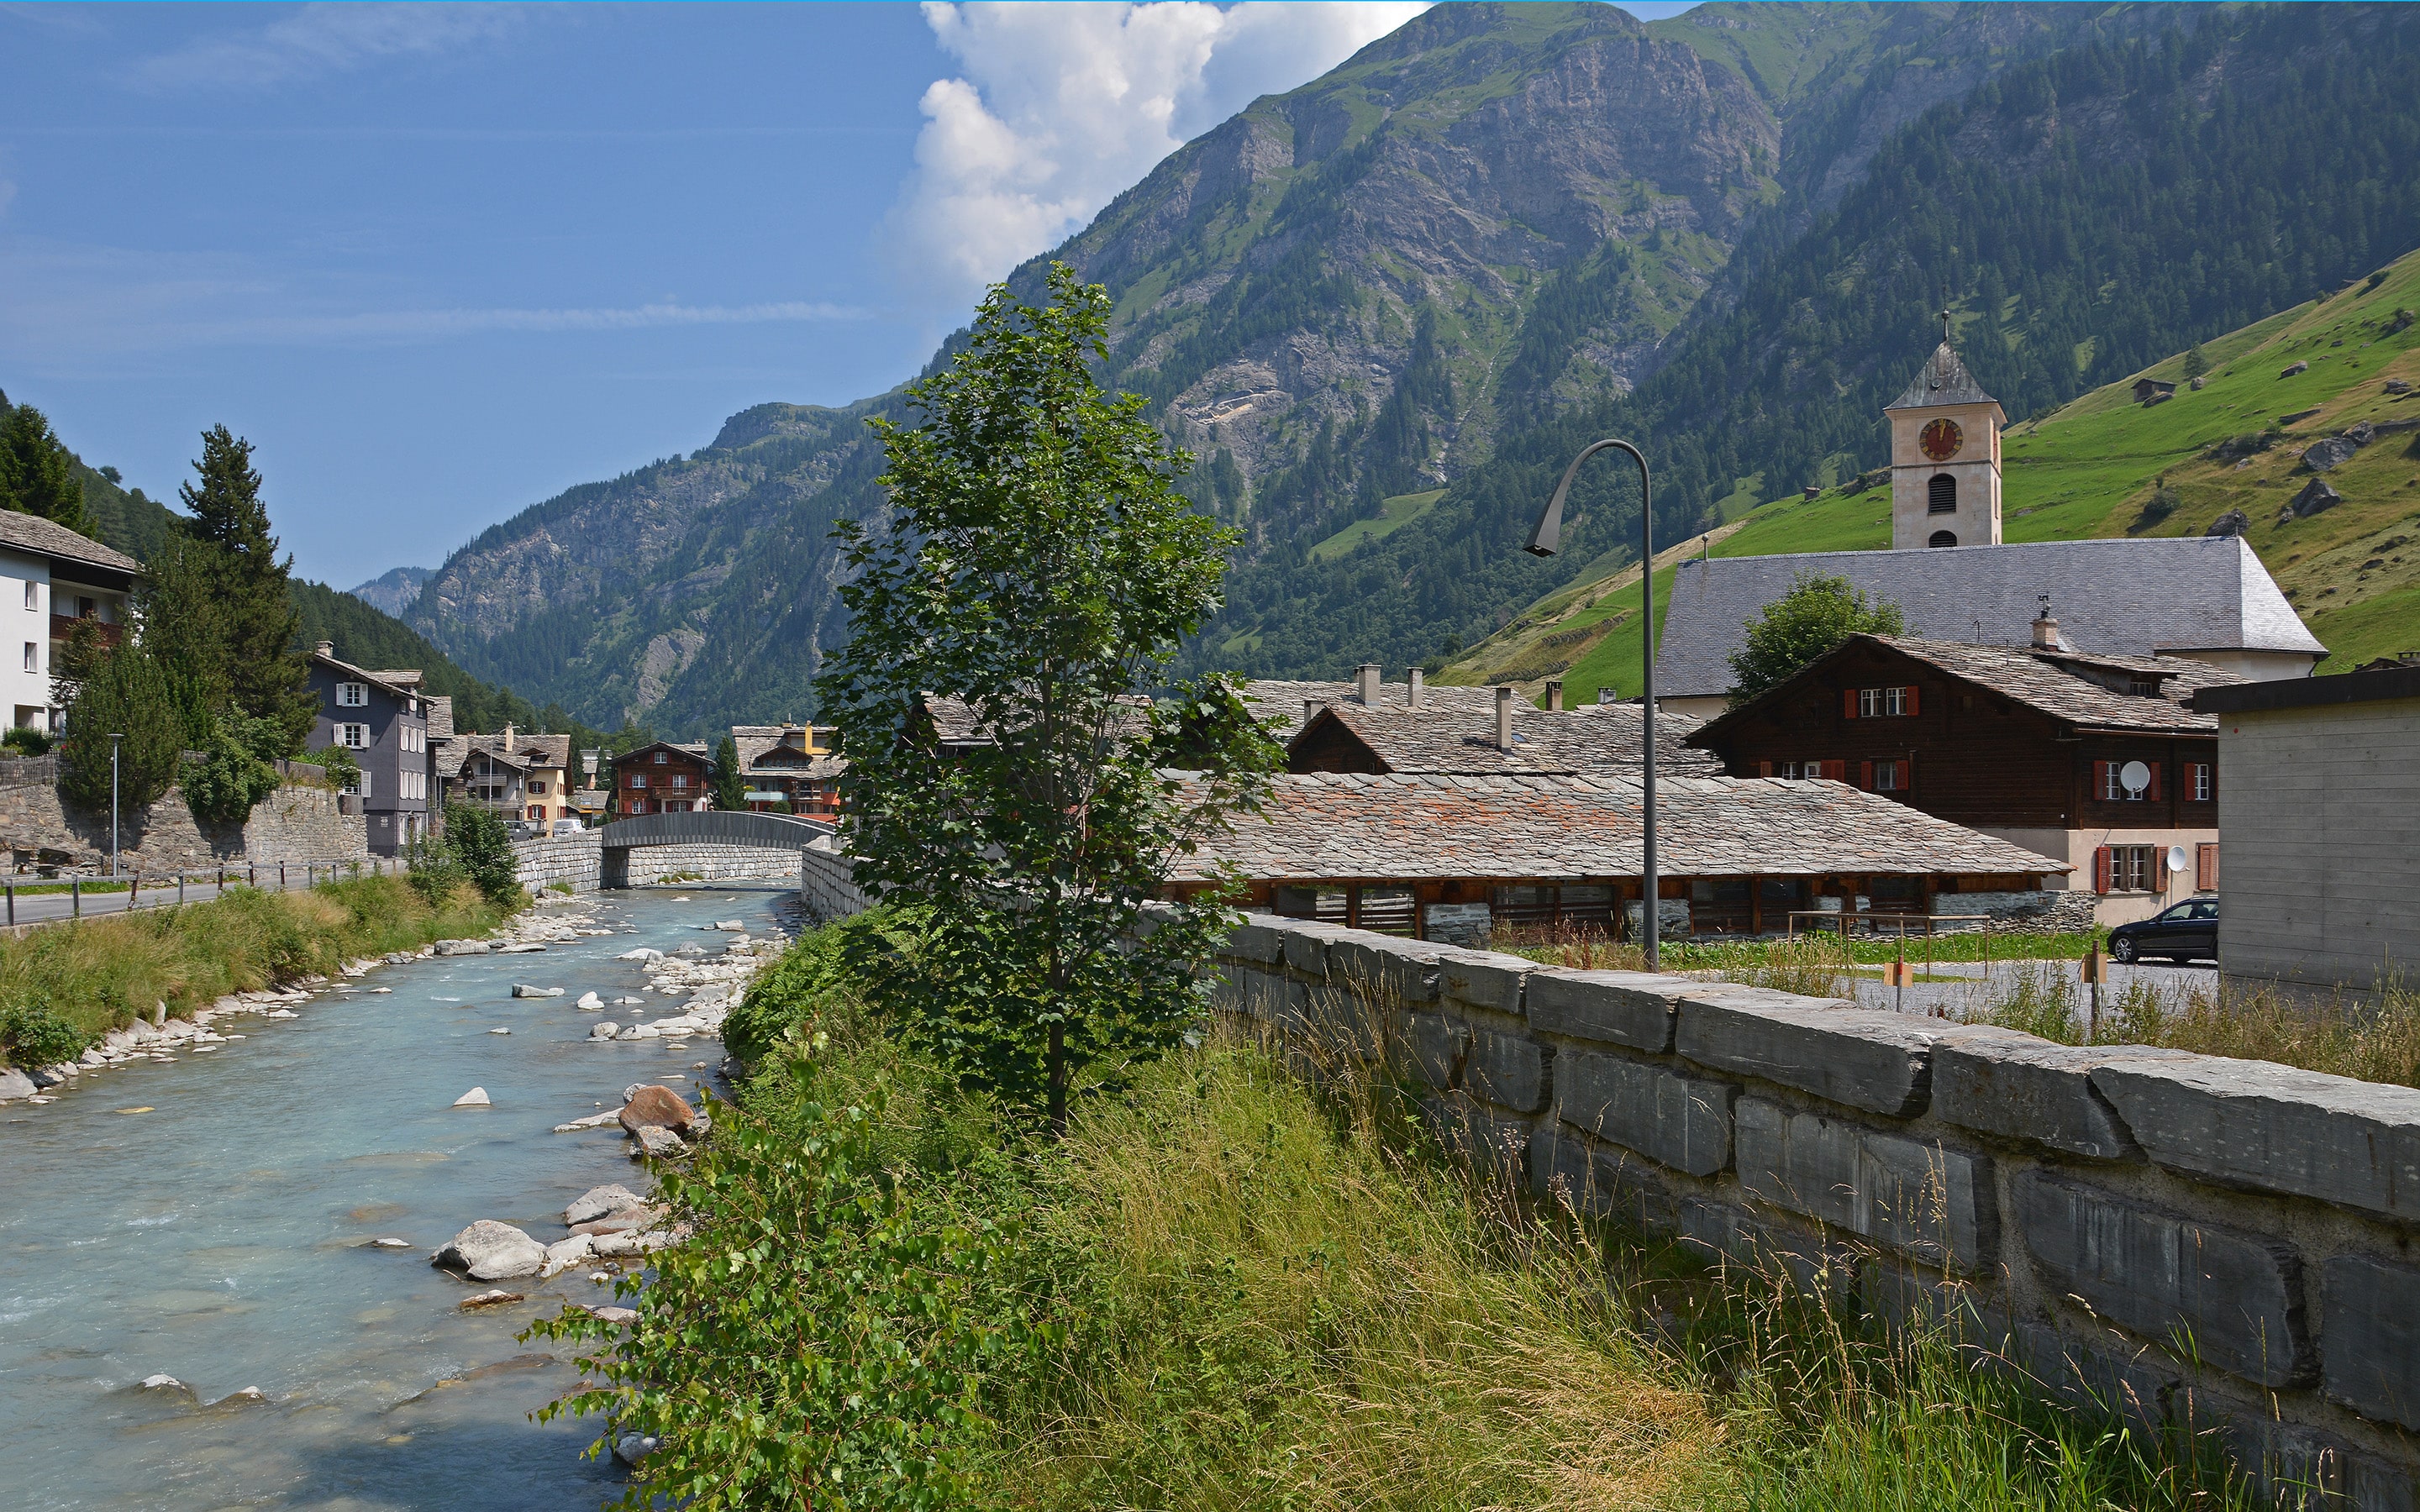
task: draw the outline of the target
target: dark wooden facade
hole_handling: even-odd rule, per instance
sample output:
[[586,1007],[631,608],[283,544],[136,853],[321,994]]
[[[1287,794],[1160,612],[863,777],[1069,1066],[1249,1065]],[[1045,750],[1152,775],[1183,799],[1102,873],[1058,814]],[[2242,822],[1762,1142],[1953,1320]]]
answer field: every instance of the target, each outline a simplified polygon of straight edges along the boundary
[[[1855,641],[1753,706],[1710,723],[1690,741],[1716,752],[1732,777],[1825,775],[1889,795],[1926,812],[1971,827],[1994,829],[2200,828],[2216,826],[2216,733],[2138,733],[2084,727],[1881,644]],[[2155,774],[2141,798],[2106,798],[2095,786],[2103,763],[2118,767],[2138,760]],[[1862,689],[1914,688],[1912,713],[1851,713]],[[2196,797],[2195,767],[2208,768],[2203,796]],[[2193,722],[2189,710],[2176,709],[2176,723]],[[1881,788],[1885,763],[1897,784]],[[1809,762],[1828,764],[1817,773],[1805,770]]]

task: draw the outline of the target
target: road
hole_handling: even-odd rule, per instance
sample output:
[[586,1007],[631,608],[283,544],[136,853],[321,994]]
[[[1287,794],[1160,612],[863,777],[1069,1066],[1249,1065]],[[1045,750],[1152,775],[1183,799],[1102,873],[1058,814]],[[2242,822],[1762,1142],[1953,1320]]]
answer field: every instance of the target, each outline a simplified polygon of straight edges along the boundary
[[[1926,976],[1960,979],[1948,981],[1919,980],[1904,989],[1904,997],[1874,976],[1861,976],[1855,984],[1860,1005],[1925,1014],[1945,1007],[1951,1018],[1964,1018],[2009,996],[2023,972],[2046,984],[2046,973],[2055,972],[2067,984],[2079,1009],[2089,1001],[2089,989],[2081,983],[2079,961],[2066,959],[2002,961],[1984,963],[1945,963],[1917,969]],[[2165,996],[2216,991],[2218,974],[2214,965],[2122,964],[2112,962],[2104,965],[2109,977],[2102,989],[2104,1003],[2114,1001],[2138,981]]]
[[[216,872],[188,872],[181,897],[175,877],[145,877],[136,895],[124,890],[84,893],[80,900],[70,891],[29,893],[22,888],[36,884],[31,880],[0,884],[0,898],[8,904],[0,921],[20,926],[49,923],[79,917],[87,918],[211,899],[220,894]],[[262,891],[302,889],[334,874],[350,875],[351,862],[319,862],[260,866],[251,869]],[[246,870],[239,865],[225,871],[230,888],[245,886]],[[388,858],[361,863],[363,872],[396,869],[402,863]],[[109,878],[83,879],[101,884]]]

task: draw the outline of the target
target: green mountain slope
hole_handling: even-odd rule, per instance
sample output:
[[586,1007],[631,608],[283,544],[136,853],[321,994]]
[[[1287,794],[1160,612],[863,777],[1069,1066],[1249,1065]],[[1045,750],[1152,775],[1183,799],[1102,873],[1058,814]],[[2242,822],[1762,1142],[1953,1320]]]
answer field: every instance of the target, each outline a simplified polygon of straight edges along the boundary
[[[2012,541],[2201,533],[2231,511],[2246,516],[2245,536],[2332,655],[2320,672],[2341,671],[2377,656],[2420,647],[2420,251],[2324,300],[2306,301],[2200,346],[2209,369],[2200,392],[2185,386],[2183,352],[2115,380],[2005,435],[2004,537]],[[1585,702],[1604,687],[1635,695],[1641,652],[1636,571],[1598,578],[1540,600],[1503,631],[1455,658],[1439,675],[1450,683],[1566,681],[1569,697]],[[1715,557],[1886,548],[1890,537],[1886,490],[1855,477],[1817,496],[1769,501],[1704,547]],[[2287,506],[2316,475],[2301,459],[2308,445],[2368,423],[2374,438],[2324,477],[2344,501],[2319,513],[2295,516]],[[2179,384],[2174,398],[2148,407],[2133,402],[2131,386],[2141,376]],[[2399,396],[2386,387],[2399,380],[2414,392]],[[2307,371],[2280,377],[2299,362]]]

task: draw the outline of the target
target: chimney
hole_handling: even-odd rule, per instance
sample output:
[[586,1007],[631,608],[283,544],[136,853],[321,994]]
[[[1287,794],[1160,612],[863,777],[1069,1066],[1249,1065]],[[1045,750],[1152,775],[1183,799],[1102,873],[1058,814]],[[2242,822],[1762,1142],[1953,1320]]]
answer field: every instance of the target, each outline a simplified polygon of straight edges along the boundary
[[1512,743],[1512,715],[1514,689],[1508,685],[1498,685],[1496,689],[1496,744],[1498,750],[1509,751]]
[[516,747],[516,732],[514,724],[508,721],[503,726],[503,750],[508,754],[514,753]]
[[1378,663],[1365,663],[1358,668],[1357,676],[1358,696],[1363,705],[1374,707],[1378,704],[1381,677],[1381,670]]
[[333,660],[334,648],[333,641],[323,640],[318,642],[317,648],[317,655],[320,657]]
[[1303,705],[1302,726],[1307,729],[1310,724],[1318,715],[1321,705],[1317,700],[1306,699]]
[[1564,712],[1564,684],[1560,679],[1547,681],[1545,685],[1546,706],[1547,712]]
[[1597,702],[1601,705],[1616,704],[1620,702],[1617,689],[1609,684],[1600,687]]
[[1424,683],[1424,672],[1419,667],[1412,667],[1408,672],[1406,708],[1419,709],[1421,705],[1421,699]]
[[2032,625],[2032,646],[2038,650],[2057,650],[2061,648],[2058,623],[2052,615],[2047,595],[2041,595],[2040,611]]

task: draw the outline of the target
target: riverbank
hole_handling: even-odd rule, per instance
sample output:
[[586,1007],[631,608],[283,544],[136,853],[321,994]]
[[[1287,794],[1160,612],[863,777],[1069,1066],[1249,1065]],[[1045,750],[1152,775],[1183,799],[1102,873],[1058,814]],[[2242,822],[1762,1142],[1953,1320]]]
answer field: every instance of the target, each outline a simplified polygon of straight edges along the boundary
[[298,984],[332,980],[380,957],[417,951],[442,938],[487,935],[512,916],[465,887],[432,903],[401,876],[369,876],[327,884],[301,892],[271,893],[242,889],[207,902],[62,924],[0,941],[0,1062],[27,1073],[79,1059],[101,1041],[141,1021],[155,1026],[259,1008],[261,993],[286,994]]

